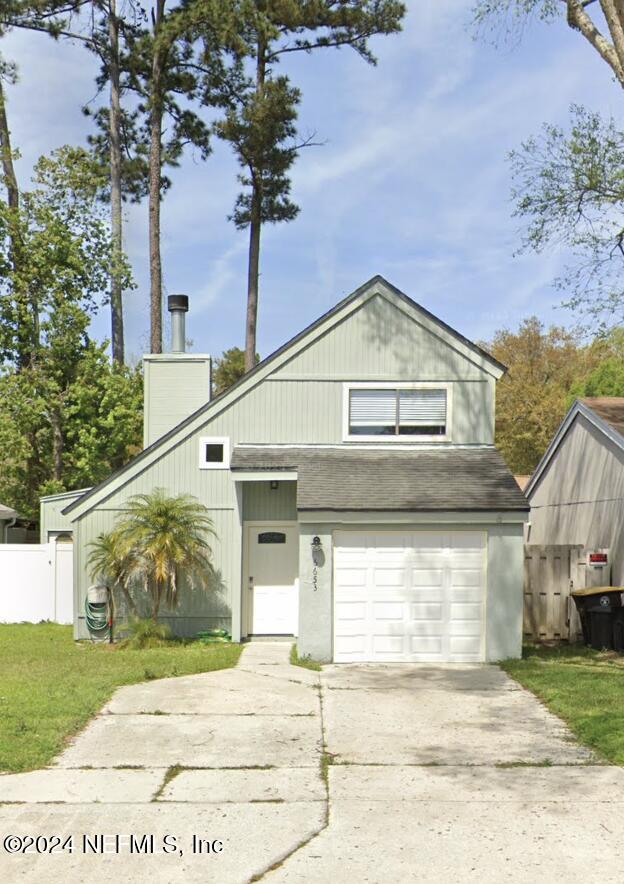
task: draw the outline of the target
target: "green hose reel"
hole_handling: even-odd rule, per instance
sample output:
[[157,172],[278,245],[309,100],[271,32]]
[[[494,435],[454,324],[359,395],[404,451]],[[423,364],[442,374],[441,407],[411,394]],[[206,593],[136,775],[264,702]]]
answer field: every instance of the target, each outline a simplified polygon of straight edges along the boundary
[[102,633],[111,629],[110,593],[108,588],[104,586],[94,585],[89,588],[86,595],[85,604],[85,619],[87,627],[91,633],[98,637],[103,637]]

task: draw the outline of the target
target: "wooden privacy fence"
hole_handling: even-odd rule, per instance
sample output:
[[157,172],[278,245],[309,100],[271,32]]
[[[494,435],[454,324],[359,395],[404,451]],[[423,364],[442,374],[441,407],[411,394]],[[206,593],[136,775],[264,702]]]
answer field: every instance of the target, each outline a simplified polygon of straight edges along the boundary
[[559,545],[542,546],[536,545],[526,545],[524,563],[524,604],[523,633],[525,640],[542,641],[564,640],[575,641],[582,637],[580,623],[573,599],[570,595],[571,589],[585,586],[585,550],[582,546]]

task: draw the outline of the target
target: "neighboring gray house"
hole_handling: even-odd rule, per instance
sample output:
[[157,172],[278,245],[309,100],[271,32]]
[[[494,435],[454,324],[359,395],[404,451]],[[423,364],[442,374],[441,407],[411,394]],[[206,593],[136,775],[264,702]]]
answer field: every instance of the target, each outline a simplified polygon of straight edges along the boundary
[[530,522],[527,528],[527,542],[540,545],[577,544],[590,549],[611,548],[612,585],[621,585],[624,580],[624,397],[581,398],[573,404],[534,473],[525,491],[531,505]]
[[160,486],[172,493],[190,492],[208,507],[218,536],[213,546],[216,577],[211,592],[184,592],[182,606],[168,621],[179,634],[191,635],[208,626],[227,625],[236,641],[251,635],[296,635],[300,653],[325,661],[491,661],[520,654],[523,594],[523,528],[529,506],[494,446],[495,384],[505,370],[497,361],[377,275],[287,343],[221,396],[209,401],[210,357],[179,353],[147,357],[145,450],[125,467],[63,509],[74,529],[76,638],[88,637],[83,610],[90,579],[86,565],[89,541],[110,527],[130,496]]
[[18,516],[17,512],[11,508],[4,505],[0,504],[0,543],[8,543],[8,536],[10,528],[14,525]]

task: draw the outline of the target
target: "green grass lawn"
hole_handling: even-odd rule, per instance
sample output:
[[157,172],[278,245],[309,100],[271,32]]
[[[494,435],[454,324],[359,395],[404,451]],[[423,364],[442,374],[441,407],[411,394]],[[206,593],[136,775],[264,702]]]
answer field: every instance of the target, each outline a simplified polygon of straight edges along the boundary
[[120,649],[114,646],[73,643],[71,626],[44,623],[36,624],[0,625],[0,771],[23,771],[45,766],[63,747],[68,737],[79,731],[110,697],[117,687],[157,678],[186,675],[231,667],[236,664],[241,652],[240,646],[227,644],[205,645],[196,642],[138,650]]
[[565,721],[580,741],[608,761],[620,765],[624,765],[624,658],[608,652],[597,652],[579,645],[562,645],[558,647],[525,647],[522,660],[510,660],[503,663],[502,668],[522,685],[530,690],[546,704],[548,708]]

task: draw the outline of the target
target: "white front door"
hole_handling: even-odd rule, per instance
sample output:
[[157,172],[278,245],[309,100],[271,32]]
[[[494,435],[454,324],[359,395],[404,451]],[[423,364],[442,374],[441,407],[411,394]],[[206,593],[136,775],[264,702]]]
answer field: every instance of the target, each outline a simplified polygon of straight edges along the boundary
[[298,557],[299,549],[297,525],[259,524],[247,527],[248,591],[251,597],[251,633],[257,635],[296,635],[298,630]]
[[436,532],[337,532],[334,539],[334,661],[341,662],[477,662],[484,660],[483,634],[486,534],[472,531]]

